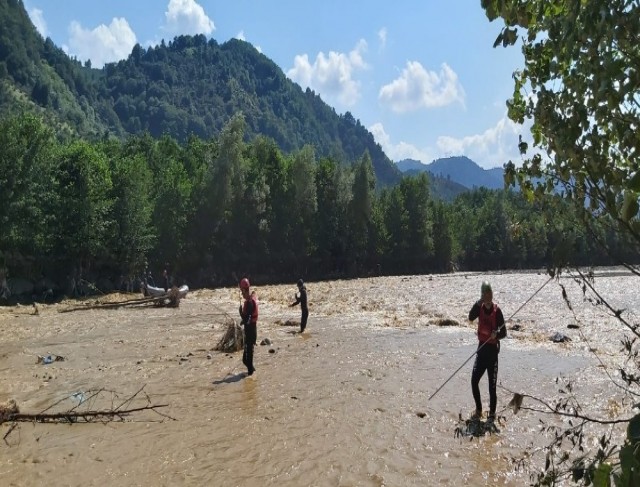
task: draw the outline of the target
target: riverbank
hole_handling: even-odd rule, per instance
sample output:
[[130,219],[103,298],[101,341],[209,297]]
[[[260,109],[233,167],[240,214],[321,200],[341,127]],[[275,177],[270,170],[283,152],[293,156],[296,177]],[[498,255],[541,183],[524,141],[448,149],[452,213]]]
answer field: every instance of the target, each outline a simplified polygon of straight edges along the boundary
[[[459,414],[468,415],[473,407],[469,385],[471,362],[430,402],[428,398],[475,349],[474,330],[466,321],[468,310],[478,296],[481,279],[491,279],[496,299],[508,317],[549,279],[538,273],[512,273],[500,275],[452,275],[378,278],[308,283],[311,314],[307,333],[300,335],[285,322],[298,319],[299,311],[286,306],[293,301],[295,285],[258,287],[260,314],[258,342],[267,336],[273,344],[256,347],[257,378],[245,378],[240,353],[228,355],[211,351],[225,330],[226,314],[236,317],[240,297],[236,289],[201,290],[190,294],[177,309],[154,308],[57,312],[71,303],[39,307],[37,316],[32,307],[3,308],[0,312],[0,402],[13,397],[24,412],[37,412],[60,400],[72,408],[71,394],[104,388],[126,397],[144,386],[153,403],[170,405],[162,411],[177,421],[147,413],[125,424],[23,425],[4,444],[0,472],[8,485],[37,485],[51,480],[68,485],[306,485],[524,485],[530,472],[517,470],[511,459],[519,457],[529,446],[547,443],[539,428],[540,415],[524,411],[514,415],[507,407],[511,396],[500,389],[498,406],[506,420],[499,435],[472,441],[454,438]],[[557,282],[548,283],[510,322],[509,338],[502,342],[499,381],[508,389],[550,399],[558,395],[557,377],[568,378],[591,411],[612,417],[625,412],[617,392],[592,354],[596,351],[613,373],[618,362],[620,328],[598,308],[583,302],[580,288],[563,279],[582,328],[568,329],[575,319],[565,305]],[[595,282],[618,303],[633,306],[633,277],[609,272]],[[48,365],[36,364],[36,356],[50,353],[64,356],[66,360]],[[554,344],[548,336],[557,331],[568,335],[572,341]],[[437,327],[445,319],[457,326]],[[480,389],[487,402],[485,378]]]

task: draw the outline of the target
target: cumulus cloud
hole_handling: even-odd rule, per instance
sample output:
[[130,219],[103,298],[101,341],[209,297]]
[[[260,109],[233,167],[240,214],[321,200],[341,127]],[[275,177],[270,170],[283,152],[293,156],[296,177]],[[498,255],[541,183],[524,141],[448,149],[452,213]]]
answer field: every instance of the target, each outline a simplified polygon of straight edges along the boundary
[[530,124],[522,126],[511,121],[505,112],[502,118],[492,127],[479,134],[471,135],[459,138],[442,135],[436,138],[435,146],[420,147],[405,141],[395,142],[385,129],[382,123],[376,123],[369,127],[369,130],[388,156],[394,161],[398,161],[408,158],[418,160],[426,164],[437,158],[463,155],[468,157],[484,168],[500,167],[511,159],[517,166],[521,160],[518,148],[519,135],[532,146],[531,134],[529,130]]
[[530,142],[531,137],[527,126],[519,125],[510,120],[505,113],[495,126],[489,128],[482,133],[458,138],[447,136],[439,136],[436,143],[440,156],[465,155],[485,168],[498,167],[511,160],[515,163],[521,160],[518,148],[519,135],[522,135],[524,140]]
[[125,18],[114,18],[109,25],[102,24],[92,30],[83,28],[79,22],[73,20],[69,27],[69,40],[68,45],[69,53],[76,56],[81,60],[91,59],[93,67],[102,67],[105,63],[117,61],[126,58],[131,52],[137,41],[136,36]]
[[345,53],[331,51],[327,54],[319,52],[313,64],[309,61],[309,56],[305,54],[295,56],[293,67],[287,71],[287,76],[304,87],[308,87],[331,99],[335,99],[345,106],[353,106],[360,97],[360,82],[353,78],[355,71],[368,68],[363,56],[367,49],[367,42],[362,38],[351,52]]
[[389,158],[396,162],[408,158],[418,160],[424,163],[430,162],[432,159],[430,149],[421,149],[410,143],[403,141],[397,143],[393,143],[390,136],[385,130],[383,124],[378,122],[369,127],[369,131],[373,134],[375,140],[382,148]]
[[383,49],[385,48],[387,40],[387,30],[385,26],[378,31],[378,38],[380,42],[380,48]]
[[44,18],[43,11],[37,8],[33,8],[28,11],[30,19],[36,28],[39,33],[40,33],[44,39],[48,36],[48,29],[47,24]]
[[194,0],[170,0],[165,15],[165,30],[173,34],[180,35],[211,34],[215,28],[213,20],[209,18],[205,12],[203,7]]
[[458,76],[446,63],[442,64],[440,72],[428,71],[418,61],[409,61],[398,78],[381,88],[379,94],[379,100],[390,107],[394,111],[398,113],[413,111],[423,108],[441,107],[456,102],[464,104],[465,92],[458,80]]

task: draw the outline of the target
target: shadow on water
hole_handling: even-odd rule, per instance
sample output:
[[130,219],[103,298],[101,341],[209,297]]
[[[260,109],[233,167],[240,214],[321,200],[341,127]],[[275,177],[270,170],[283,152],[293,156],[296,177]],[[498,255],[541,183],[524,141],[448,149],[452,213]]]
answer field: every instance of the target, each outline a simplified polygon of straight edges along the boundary
[[488,435],[497,434],[501,432],[497,427],[494,421],[485,421],[473,418],[464,420],[460,416],[459,420],[460,422],[454,431],[454,437],[457,438],[465,437],[472,438],[479,438]]
[[247,373],[243,372],[232,375],[229,375],[222,379],[215,380],[211,383],[214,385],[218,385],[227,384],[238,382],[244,378],[247,377]]

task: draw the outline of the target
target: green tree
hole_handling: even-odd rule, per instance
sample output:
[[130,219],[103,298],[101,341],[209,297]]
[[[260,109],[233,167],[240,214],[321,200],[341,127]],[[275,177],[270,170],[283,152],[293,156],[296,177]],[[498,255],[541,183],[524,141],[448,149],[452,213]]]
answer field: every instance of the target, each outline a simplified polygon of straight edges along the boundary
[[404,178],[401,182],[399,187],[402,194],[404,207],[407,211],[408,223],[407,248],[408,257],[416,271],[423,272],[427,270],[433,259],[432,223],[430,217],[429,181],[426,174],[422,173],[414,177]]
[[373,167],[369,153],[365,152],[361,159],[354,168],[354,174],[352,186],[352,198],[349,205],[349,234],[351,247],[350,252],[357,273],[363,265],[370,263],[369,246],[369,240],[372,229],[376,182]]
[[109,236],[113,229],[113,221],[109,218],[113,202],[111,198],[112,180],[106,155],[86,142],[77,141],[60,147],[54,155],[55,167],[55,185],[57,199],[56,212],[56,254],[66,268],[70,267],[81,276],[91,269],[93,263],[99,260],[103,261],[107,259],[109,254]]
[[409,230],[410,220],[408,212],[404,204],[404,199],[400,189],[397,185],[396,187],[383,191],[380,198],[383,215],[384,228],[386,229],[386,245],[385,268],[389,272],[410,272],[407,262],[407,258],[409,245]]
[[[638,66],[640,59],[640,6],[636,1],[623,0],[547,1],[483,0],[482,4],[490,20],[501,17],[505,25],[495,44],[514,45],[521,39],[525,68],[514,73],[515,84],[513,96],[508,102],[510,118],[520,124],[530,119],[534,153],[526,158],[522,167],[517,169],[513,162],[507,165],[507,182],[518,181],[525,191],[552,192],[559,184],[563,186],[565,196],[582,206],[586,205],[597,213],[609,215],[627,232],[640,241],[640,223],[637,218],[640,192],[640,174],[638,158],[640,145],[640,70]],[[529,148],[526,142],[520,142],[521,151],[526,156]],[[523,37],[518,37],[518,28],[524,29]],[[545,182],[537,184],[535,178],[542,178]]]
[[111,170],[113,186],[112,196],[113,200],[113,217],[115,225],[111,247],[111,251],[115,258],[114,266],[122,274],[126,276],[141,275],[145,269],[146,257],[155,242],[151,218],[153,213],[152,186],[152,175],[144,159],[139,155],[134,157],[117,157],[111,160],[112,166]]
[[289,162],[283,155],[274,141],[263,137],[258,137],[252,144],[252,156],[263,174],[265,183],[268,190],[263,227],[269,259],[263,265],[268,265],[272,271],[281,272],[288,267],[294,259],[294,250],[292,240],[292,213],[291,209],[292,199]]
[[192,187],[185,168],[179,160],[169,158],[161,171],[156,177],[155,200],[153,215],[154,228],[153,233],[157,236],[157,240],[153,255],[156,264],[167,262],[174,266],[174,270],[178,267],[175,263],[180,261],[184,256],[186,241],[187,223],[192,213],[190,204]]
[[15,267],[21,263],[10,256],[39,257],[46,253],[52,244],[50,228],[53,215],[52,206],[53,197],[51,185],[52,174],[51,151],[56,147],[52,131],[38,118],[27,115],[19,117],[3,119],[0,123],[0,193],[2,200],[0,206],[0,251],[9,256],[6,260],[10,271],[31,273],[31,269],[19,269]]
[[[640,4],[634,0],[557,0],[553,1],[481,0],[490,21],[501,17],[504,25],[494,45],[512,46],[521,41],[525,67],[514,74],[515,84],[512,98],[507,102],[510,118],[520,124],[530,120],[533,148],[521,140],[520,149],[526,160],[520,169],[510,162],[506,167],[505,181],[512,184],[518,183],[529,197],[550,193],[561,187],[563,199],[574,205],[574,211],[591,237],[600,238],[594,227],[614,223],[623,235],[630,238],[636,251],[640,248],[640,222],[638,218],[640,190],[640,69]],[[548,455],[547,466],[538,478],[538,485],[552,485],[566,476],[586,484],[611,485],[612,462],[620,467],[613,477],[618,486],[636,485],[640,446],[638,431],[639,414],[630,419],[625,442],[618,450],[604,440],[594,458],[586,458],[581,451],[571,463],[564,457],[561,463],[569,467],[563,470]],[[637,396],[640,387],[637,340],[640,334],[621,310],[613,314],[633,336],[626,347],[629,360],[621,373],[632,393]],[[594,291],[593,283],[583,278],[584,289]],[[562,267],[567,261],[565,256],[553,263]],[[629,269],[640,277],[637,267],[628,264]],[[518,37],[518,29],[524,29],[523,37]],[[616,451],[620,452],[618,460],[613,456]],[[582,448],[581,434],[577,445]]]
[[433,265],[435,270],[441,272],[446,272],[451,270],[451,265],[453,258],[452,248],[453,246],[453,240],[450,228],[448,210],[446,205],[440,201],[432,201],[430,207],[432,224],[433,246]]
[[346,272],[347,260],[347,210],[351,195],[350,181],[345,169],[332,159],[322,158],[319,163],[316,174],[317,202],[318,208],[315,227],[316,235],[315,239],[317,244],[316,259],[323,274],[342,273]]
[[312,146],[306,146],[294,154],[291,167],[292,177],[292,203],[291,207],[293,220],[292,239],[296,255],[297,269],[298,275],[306,274],[306,263],[315,250],[315,244],[313,231],[317,208],[316,175],[316,164],[314,150]]

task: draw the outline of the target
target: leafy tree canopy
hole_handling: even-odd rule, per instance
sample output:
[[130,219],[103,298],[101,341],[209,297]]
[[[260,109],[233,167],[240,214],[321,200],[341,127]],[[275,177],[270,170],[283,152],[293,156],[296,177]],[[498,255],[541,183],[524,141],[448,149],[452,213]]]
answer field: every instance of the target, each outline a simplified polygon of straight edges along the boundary
[[[561,184],[567,198],[588,206],[598,214],[608,214],[640,242],[640,223],[637,218],[640,186],[640,3],[636,0],[538,0],[523,2],[516,0],[483,0],[482,4],[490,20],[501,18],[505,24],[494,45],[511,46],[521,42],[525,66],[514,74],[514,93],[508,104],[510,118],[519,123],[532,121],[533,148],[521,141],[520,150],[526,157],[524,165],[517,169],[512,163],[507,166],[507,180],[513,185],[516,180],[528,191],[551,192]],[[541,176],[546,183],[533,183]]]

